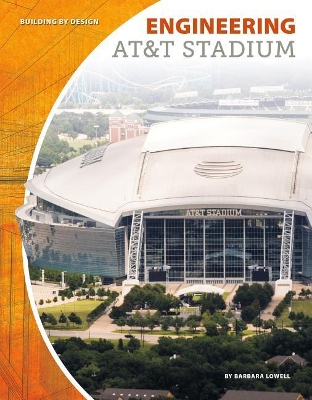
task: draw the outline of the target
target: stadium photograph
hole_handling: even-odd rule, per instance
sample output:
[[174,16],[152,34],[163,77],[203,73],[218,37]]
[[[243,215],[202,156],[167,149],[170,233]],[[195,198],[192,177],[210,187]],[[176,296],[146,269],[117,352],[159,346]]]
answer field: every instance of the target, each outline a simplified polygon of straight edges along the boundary
[[200,117],[154,123],[146,134],[95,148],[84,154],[61,164],[29,180],[26,184],[29,195],[26,203],[16,211],[26,253],[30,264],[40,267],[50,267],[71,272],[90,273],[100,276],[103,283],[112,283],[118,280],[128,282],[163,282],[191,284],[236,284],[255,281],[286,282],[312,278],[312,198],[311,187],[312,147],[311,128],[308,123],[294,120],[244,116]]

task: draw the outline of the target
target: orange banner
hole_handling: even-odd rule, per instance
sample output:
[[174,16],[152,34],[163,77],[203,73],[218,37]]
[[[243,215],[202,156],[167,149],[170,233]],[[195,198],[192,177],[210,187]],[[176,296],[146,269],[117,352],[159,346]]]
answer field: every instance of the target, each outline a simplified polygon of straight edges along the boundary
[[[1,15],[0,44],[1,49],[0,74],[0,119],[1,123],[0,144],[0,299],[0,400],[37,400],[66,400],[85,399],[84,395],[77,390],[56,363],[41,336],[31,309],[25,285],[22,258],[22,246],[14,213],[16,208],[24,201],[24,185],[38,138],[48,115],[58,96],[74,72],[95,47],[120,25],[142,10],[156,2],[155,0],[104,0],[92,1],[21,0],[16,2],[1,2]],[[98,19],[100,24],[87,26],[76,24],[38,25],[28,21],[55,19]]]

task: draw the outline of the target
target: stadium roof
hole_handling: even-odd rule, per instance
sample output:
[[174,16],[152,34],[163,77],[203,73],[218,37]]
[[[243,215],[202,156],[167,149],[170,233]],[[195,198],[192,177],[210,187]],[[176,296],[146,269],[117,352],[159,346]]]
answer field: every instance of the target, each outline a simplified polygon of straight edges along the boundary
[[211,207],[260,209],[282,211],[286,209],[292,209],[308,217],[312,223],[312,151],[311,128],[308,124],[278,120],[241,117],[191,119],[155,124],[148,134],[107,146],[101,157],[81,168],[83,156],[70,160],[27,182],[26,186],[29,191],[44,199],[65,208],[112,226],[117,224],[122,215],[129,215],[135,210],[153,211],[185,208]]
[[295,122],[285,122],[279,119],[274,120],[257,118],[258,119],[225,117],[223,118],[212,118],[209,120],[202,118],[174,121],[156,125],[149,134],[146,140],[142,151],[147,151],[151,152],[185,148],[206,147],[247,147],[273,149],[289,151],[304,151],[309,134],[309,130],[305,124],[300,125]]

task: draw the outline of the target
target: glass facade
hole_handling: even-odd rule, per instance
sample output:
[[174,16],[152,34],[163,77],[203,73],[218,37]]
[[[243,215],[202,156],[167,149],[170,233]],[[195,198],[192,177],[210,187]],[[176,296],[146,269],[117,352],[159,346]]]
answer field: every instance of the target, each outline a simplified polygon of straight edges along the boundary
[[185,221],[185,275],[186,279],[195,278],[204,278],[204,271],[203,267],[204,263],[204,220],[194,220],[190,219]]
[[[144,233],[142,259],[140,270],[140,276],[142,280],[147,280],[148,270],[161,268],[165,265],[169,266],[168,279],[173,282],[200,283],[242,282],[251,280],[251,270],[258,267],[270,269],[270,279],[274,280],[279,279],[282,235],[283,225],[283,213],[246,210],[213,210],[219,217],[225,214],[226,218],[211,218],[211,211],[202,208],[199,212],[191,210],[193,215],[197,215],[197,218],[181,218],[182,215],[189,215],[189,210],[182,210],[166,211],[144,214]],[[293,265],[292,274],[293,279],[298,279],[306,259],[312,259],[308,256],[312,250],[310,229],[306,228],[308,235],[303,228],[304,217],[296,216],[293,252]],[[310,275],[312,275],[312,267],[310,267]]]
[[43,268],[49,268],[63,270],[70,272],[77,272],[94,274],[103,277],[115,278],[125,276],[125,228],[121,227],[117,229],[109,228],[94,228],[69,226],[58,224],[52,225],[22,220],[18,219],[20,229],[26,253],[31,264]]
[[[312,278],[312,230],[311,228],[310,230],[308,226],[303,226],[302,229],[302,273],[303,277],[310,278]],[[312,283],[312,279],[309,279],[309,283]]]
[[184,281],[184,264],[185,260],[184,249],[184,220],[180,219],[174,219],[172,220],[166,220],[165,225],[165,231],[166,235],[165,240],[165,264],[170,266],[171,268],[169,272],[170,280],[175,281]]
[[223,278],[224,274],[224,256],[223,252],[224,242],[224,220],[204,220],[205,236],[205,274],[206,278],[210,279],[217,278]]
[[[169,267],[166,278],[171,282],[200,283],[238,283],[252,280],[252,271],[256,268],[268,269],[270,280],[279,279],[283,222],[283,212],[236,209],[199,208],[171,210],[145,213],[143,217],[143,240],[140,260],[139,277],[140,281],[148,281],[149,270],[161,270],[165,266]],[[72,224],[50,223],[18,219],[26,252],[31,263],[42,268],[46,267],[69,271],[95,274],[109,278],[120,278],[126,275],[128,247],[130,240],[132,216],[122,217],[119,228],[96,227],[97,221],[92,224]],[[295,225],[293,247],[292,279],[299,280],[304,276],[312,278],[312,229],[308,226],[306,217],[295,215]]]
[[244,244],[244,220],[234,220],[228,219],[224,221],[224,250],[225,268],[225,276],[231,278],[244,278],[245,253]]

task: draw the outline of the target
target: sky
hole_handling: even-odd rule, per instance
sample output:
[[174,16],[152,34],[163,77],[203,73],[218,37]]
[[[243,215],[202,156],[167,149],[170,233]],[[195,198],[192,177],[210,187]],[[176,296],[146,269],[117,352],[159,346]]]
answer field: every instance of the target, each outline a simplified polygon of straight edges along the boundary
[[[297,6],[296,2],[287,1],[274,1],[248,2],[244,0],[215,2],[204,0],[162,0],[131,19],[109,36],[87,59],[81,66],[81,70],[95,71],[114,80],[122,81],[139,86],[150,85],[171,78],[179,80],[186,76],[205,81],[210,75],[217,76],[220,87],[227,85],[229,81],[242,85],[246,82],[250,85],[276,85],[294,83],[309,88],[312,83],[312,59],[309,49],[309,16],[305,9]],[[160,18],[172,18],[176,21],[182,18],[215,18],[237,19],[250,18],[279,18],[280,21],[286,18],[294,19],[295,33],[263,34],[179,34],[147,34],[147,22],[151,17],[154,21]],[[286,49],[288,42],[293,42],[292,47],[294,57],[289,57],[290,52],[277,58],[278,50],[277,42],[281,42]],[[238,54],[244,45],[245,51],[241,57],[230,57],[230,41],[235,42],[234,53]],[[270,45],[272,54],[268,57],[258,57],[258,41],[262,41],[262,53],[266,54]],[[140,41],[144,44],[137,44],[136,53],[133,44],[129,45],[129,41]],[[219,47],[215,57],[210,57],[218,41]],[[247,57],[249,45],[253,47],[253,57]],[[210,44],[195,45],[197,41],[209,41]],[[159,48],[157,57],[151,55],[155,48]],[[153,41],[152,51],[147,47],[148,41]],[[164,44],[160,45],[160,41],[174,42],[174,44]],[[222,77],[233,77],[223,82]],[[189,56],[193,50],[193,57],[186,57],[183,53]],[[203,56],[202,45],[205,50]],[[220,45],[224,52],[220,51]]]

